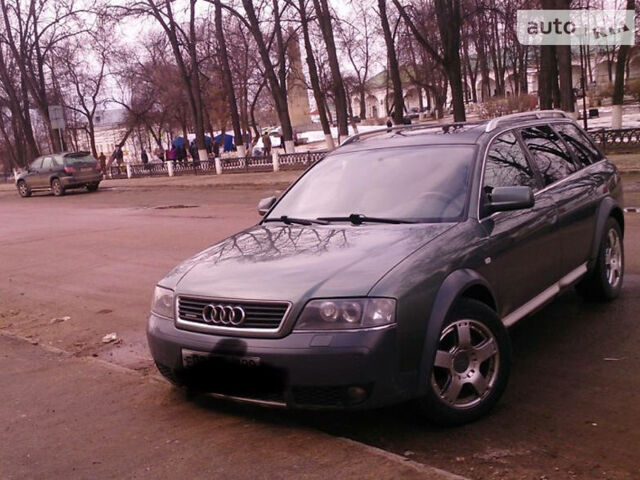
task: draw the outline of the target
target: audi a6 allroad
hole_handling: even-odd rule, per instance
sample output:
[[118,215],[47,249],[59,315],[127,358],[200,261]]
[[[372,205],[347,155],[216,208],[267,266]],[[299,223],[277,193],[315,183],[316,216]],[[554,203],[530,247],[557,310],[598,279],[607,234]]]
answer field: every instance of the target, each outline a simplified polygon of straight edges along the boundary
[[588,299],[607,301],[619,296],[624,274],[622,187],[616,167],[606,160],[578,125],[559,111],[545,111],[511,115],[479,123],[400,127],[355,136],[307,170],[280,198],[266,198],[258,205],[263,221],[208,248],[175,267],[155,287],[147,331],[150,349],[160,372],[179,387],[243,401],[299,408],[368,408],[414,399],[429,420],[450,426],[471,421],[487,413],[506,389],[511,363],[508,327],[545,305],[565,289],[574,287]]

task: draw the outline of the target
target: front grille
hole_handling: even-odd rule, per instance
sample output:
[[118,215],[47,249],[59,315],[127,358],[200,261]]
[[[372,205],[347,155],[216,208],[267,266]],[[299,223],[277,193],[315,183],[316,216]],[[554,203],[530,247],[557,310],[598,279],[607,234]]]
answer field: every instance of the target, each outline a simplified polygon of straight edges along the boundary
[[[278,330],[288,311],[290,304],[285,302],[243,301],[214,299],[180,296],[178,300],[178,323],[186,327],[191,326],[200,326],[212,329],[220,329],[273,331]],[[208,305],[221,305],[233,307],[241,307],[245,313],[245,318],[240,326],[207,323],[203,318],[203,310]]]

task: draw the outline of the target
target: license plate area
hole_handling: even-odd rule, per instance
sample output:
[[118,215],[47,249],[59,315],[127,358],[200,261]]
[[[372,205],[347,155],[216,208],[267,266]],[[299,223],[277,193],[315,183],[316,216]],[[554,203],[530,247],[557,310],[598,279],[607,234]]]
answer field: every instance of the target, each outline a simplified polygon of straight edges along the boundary
[[261,357],[249,356],[225,355],[221,354],[197,351],[186,349],[182,349],[182,360],[183,368],[189,368],[208,363],[212,364],[217,363],[222,364],[227,363],[231,365],[237,365],[250,368],[253,367],[258,367],[261,363]]
[[287,371],[268,364],[259,357],[253,356],[233,355],[182,349],[182,357],[183,373],[189,382],[201,391],[241,397],[259,399],[281,397],[287,385]]

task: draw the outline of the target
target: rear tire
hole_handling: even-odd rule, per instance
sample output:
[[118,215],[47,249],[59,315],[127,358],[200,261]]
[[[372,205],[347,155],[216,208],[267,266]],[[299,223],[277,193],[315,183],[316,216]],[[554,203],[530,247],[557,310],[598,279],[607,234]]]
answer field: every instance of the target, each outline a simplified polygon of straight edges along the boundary
[[461,299],[450,313],[441,330],[435,357],[427,382],[427,393],[417,401],[424,416],[432,423],[443,426],[454,426],[471,422],[487,414],[496,403],[506,388],[511,364],[511,349],[507,331],[495,312],[485,304],[472,299]]
[[20,180],[17,185],[18,192],[20,196],[24,198],[29,197],[31,196],[32,192],[25,181],[24,180]]
[[606,222],[594,268],[576,286],[576,291],[587,300],[604,301],[609,301],[618,297],[622,286],[624,274],[624,251],[623,240],[620,226],[614,218],[610,217]]
[[58,178],[54,178],[51,182],[51,189],[55,197],[56,196],[62,196],[65,194],[65,190],[62,184]]
[[97,191],[99,187],[99,183],[94,183],[92,184],[88,184],[86,187],[88,191],[89,192],[93,192]]

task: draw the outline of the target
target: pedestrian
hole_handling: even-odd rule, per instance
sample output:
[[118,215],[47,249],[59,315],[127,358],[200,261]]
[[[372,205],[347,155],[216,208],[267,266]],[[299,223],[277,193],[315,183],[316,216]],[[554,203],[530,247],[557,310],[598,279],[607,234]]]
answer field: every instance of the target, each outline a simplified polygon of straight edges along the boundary
[[172,162],[176,160],[176,150],[174,146],[171,146],[169,150],[167,152],[167,160]]
[[185,162],[187,157],[186,148],[185,150],[184,144],[181,144],[176,147],[176,151],[175,156],[176,154],[176,160],[183,166]]
[[200,165],[199,159],[199,156],[197,147],[195,139],[190,142],[189,148],[189,152],[192,158],[192,161],[195,167]]
[[388,127],[387,132],[391,132],[391,129],[393,125],[392,121],[390,117],[387,118],[386,126]]
[[115,158],[118,168],[119,173],[123,173],[122,164],[123,166],[123,155],[122,146],[118,145],[115,152]]
[[144,169],[147,170],[149,161],[148,155],[144,148],[145,147],[142,147],[140,156],[141,158],[141,162],[143,166]]
[[271,140],[269,135],[266,131],[262,136],[264,151],[264,156],[268,156],[271,155],[271,151],[272,145]]
[[100,152],[100,154],[98,158],[102,171],[105,172],[106,170],[106,157],[103,152]]
[[214,159],[219,157],[220,144],[219,143],[215,138],[212,143],[212,151],[214,158]]
[[164,152],[161,147],[156,147],[153,152],[156,159],[158,159],[160,162],[164,162]]

